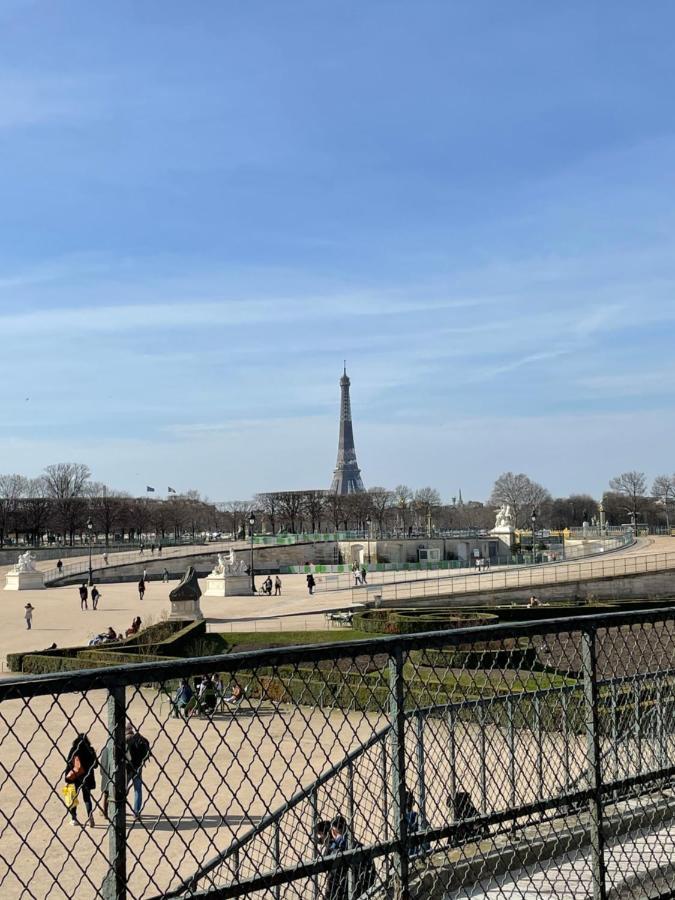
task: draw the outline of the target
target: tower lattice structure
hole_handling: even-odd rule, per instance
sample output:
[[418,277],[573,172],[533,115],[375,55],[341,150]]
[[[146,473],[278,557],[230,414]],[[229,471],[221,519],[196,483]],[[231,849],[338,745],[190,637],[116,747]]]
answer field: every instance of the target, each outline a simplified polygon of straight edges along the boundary
[[346,375],[346,364],[340,381],[341,393],[341,402],[338,453],[336,466],[332,480],[331,491],[340,494],[347,494],[361,492],[365,490],[357,462],[354,442],[350,398],[350,378]]

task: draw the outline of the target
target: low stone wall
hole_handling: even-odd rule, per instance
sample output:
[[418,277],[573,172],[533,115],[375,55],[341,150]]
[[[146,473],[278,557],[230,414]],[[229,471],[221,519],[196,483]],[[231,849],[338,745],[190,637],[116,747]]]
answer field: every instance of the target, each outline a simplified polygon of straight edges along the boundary
[[[138,581],[145,570],[148,580],[161,580],[166,567],[171,578],[182,577],[188,566],[193,566],[200,578],[206,577],[213,569],[217,561],[218,551],[212,550],[178,557],[170,557],[146,556],[138,561],[121,565],[114,565],[114,557],[111,557],[111,564],[106,567],[100,567],[100,556],[94,559],[94,581],[100,584]],[[277,546],[262,546],[254,547],[254,565],[256,573],[263,574],[278,571],[282,566],[322,562],[326,556],[333,562],[333,549],[335,545],[331,541],[328,545],[324,543]],[[86,577],[86,572],[78,575],[67,576],[57,582],[58,586],[80,584]],[[243,560],[248,567],[250,560],[250,550],[235,550],[235,560]]]
[[610,577],[606,578],[546,585],[471,592],[430,598],[414,598],[407,601],[387,600],[382,602],[382,607],[422,607],[447,606],[457,607],[483,605],[490,606],[527,601],[533,594],[541,601],[611,601],[632,599],[653,600],[675,598],[675,569],[662,572]]
[[356,540],[338,542],[338,548],[343,562],[350,564],[354,562],[367,562],[369,557],[371,562],[380,562],[400,564],[419,561],[419,548],[439,549],[441,560],[457,559],[469,562],[473,556],[473,550],[479,550],[482,558],[491,559],[510,556],[510,546],[496,537],[434,538],[404,538],[392,540]]

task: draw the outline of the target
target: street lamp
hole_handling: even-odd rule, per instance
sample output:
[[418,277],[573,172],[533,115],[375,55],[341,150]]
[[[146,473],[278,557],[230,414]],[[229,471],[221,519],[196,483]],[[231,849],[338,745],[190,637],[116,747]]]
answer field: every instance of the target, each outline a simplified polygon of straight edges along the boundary
[[533,565],[535,562],[535,541],[536,525],[536,521],[537,517],[536,510],[533,510],[531,515],[532,533],[532,559]]
[[253,555],[253,543],[255,520],[256,522],[255,516],[252,512],[249,519],[250,550],[250,565],[251,587],[252,594],[255,594],[254,568]]
[[93,523],[91,518],[88,518],[86,525],[88,530],[88,541],[89,545],[88,562],[88,579],[89,587],[93,586],[92,558],[92,541]]
[[372,523],[370,517],[368,517],[365,522],[367,531],[368,549],[368,563],[370,566],[371,560],[371,550],[370,546],[371,534],[371,527]]

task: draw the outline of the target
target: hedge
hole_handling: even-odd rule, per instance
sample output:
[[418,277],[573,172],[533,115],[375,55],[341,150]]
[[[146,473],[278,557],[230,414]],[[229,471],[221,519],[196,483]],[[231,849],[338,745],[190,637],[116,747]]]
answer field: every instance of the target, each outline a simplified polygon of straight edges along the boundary
[[165,621],[154,624],[126,640],[106,643],[98,646],[68,647],[29,653],[8,654],[7,659],[10,671],[31,674],[41,674],[144,662],[168,661],[189,655],[189,651],[200,639],[209,642],[209,648],[218,653],[222,640],[217,636],[206,638],[206,624],[203,620],[198,622]]
[[491,612],[466,612],[447,607],[434,609],[418,608],[373,609],[357,613],[353,618],[353,627],[364,632],[387,634],[408,634],[432,631],[441,631],[495,624],[499,618]]

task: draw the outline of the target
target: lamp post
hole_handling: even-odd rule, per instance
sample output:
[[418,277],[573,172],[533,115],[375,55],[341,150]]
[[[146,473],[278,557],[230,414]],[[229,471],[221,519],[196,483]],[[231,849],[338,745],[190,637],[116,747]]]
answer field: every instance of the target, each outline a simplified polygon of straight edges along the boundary
[[536,510],[533,510],[531,515],[532,533],[532,563],[535,564],[535,543],[536,525],[536,521],[537,517]]
[[93,523],[91,518],[88,518],[86,525],[88,530],[88,541],[89,545],[88,560],[88,582],[90,588],[93,584],[92,559],[92,539]]
[[368,563],[370,566],[371,560],[371,550],[370,546],[371,534],[371,525],[372,523],[370,517],[368,517],[365,522],[367,531],[368,549]]
[[251,587],[252,594],[255,594],[254,567],[253,545],[254,529],[256,519],[254,514],[252,512],[249,519],[250,550],[250,565]]

